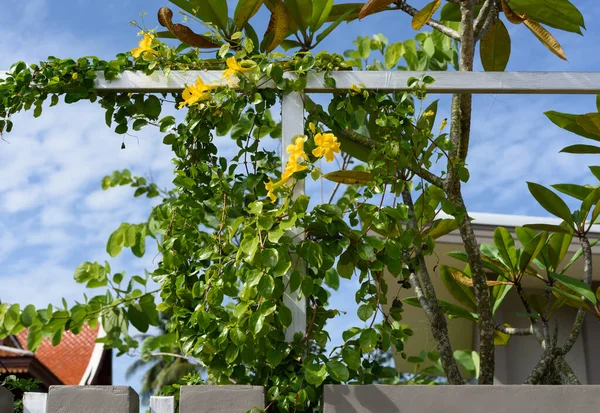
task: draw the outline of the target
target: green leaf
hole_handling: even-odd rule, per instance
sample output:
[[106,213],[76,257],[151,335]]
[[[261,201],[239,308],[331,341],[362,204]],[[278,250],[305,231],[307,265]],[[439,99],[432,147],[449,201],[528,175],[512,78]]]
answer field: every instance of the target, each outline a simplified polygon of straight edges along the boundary
[[571,234],[557,233],[552,233],[549,239],[548,246],[548,253],[551,265],[554,270],[558,270],[558,267],[564,258],[571,244],[573,236]]
[[281,324],[285,327],[289,327],[292,323],[292,313],[290,309],[283,305],[279,307],[278,312],[278,319]]
[[[581,247],[575,253],[569,262],[565,266],[562,271],[562,273],[566,272],[566,270],[570,267],[583,255],[583,251]],[[595,246],[600,240],[600,239],[597,239],[590,243],[591,247]]]
[[444,265],[441,268],[441,279],[445,286],[453,297],[460,303],[464,305],[472,310],[476,310],[476,303],[474,295],[470,288],[459,283],[456,280],[452,275],[450,270],[461,271],[454,269]]
[[512,269],[516,269],[517,265],[517,252],[515,246],[514,241],[509,231],[502,227],[498,227],[494,232],[494,243],[498,250],[499,257],[503,263],[508,267]]
[[257,13],[265,0],[239,0],[235,10],[234,15],[234,22],[237,28],[239,29],[243,29],[253,15]]
[[[459,364],[461,366],[468,371],[472,373],[477,377],[479,369],[479,358],[477,353],[469,350],[456,350],[454,353],[454,357]],[[477,354],[477,356],[474,355]]]
[[130,322],[136,329],[142,333],[147,333],[149,326],[149,321],[142,309],[138,304],[134,303],[128,307],[127,315]]
[[458,222],[453,218],[449,219],[441,219],[433,221],[431,229],[426,234],[434,239],[437,239],[454,231],[458,228]]
[[[438,300],[439,305],[443,312],[449,316],[449,318],[464,318],[468,320],[475,321],[479,318],[477,314],[469,311],[457,305],[452,304],[442,300]],[[408,297],[401,300],[408,305],[416,307],[421,307],[417,297]]]
[[332,268],[330,268],[325,274],[325,284],[334,290],[337,291],[340,283],[339,276],[336,270]]
[[567,229],[559,225],[543,224],[526,224],[528,225],[524,225],[524,228],[543,231],[554,232],[560,233],[571,234],[571,232]]
[[321,385],[327,376],[327,368],[325,364],[321,365],[315,364],[304,364],[303,368],[305,380],[310,384],[317,387]]
[[579,295],[584,297],[594,304],[597,304],[597,300],[595,294],[587,284],[582,281],[563,274],[559,274],[553,273],[552,278],[556,280],[565,286],[574,291]]
[[337,270],[340,276],[347,279],[351,279],[354,272],[355,266],[355,256],[349,248],[341,255],[338,261],[337,266]]
[[579,154],[600,154],[600,147],[591,145],[581,144],[577,144],[575,145],[571,145],[562,149],[560,152],[562,153]]
[[345,363],[353,370],[360,370],[361,361],[360,352],[358,348],[346,346],[342,350],[342,357]]
[[504,299],[513,286],[511,285],[498,285],[493,287],[492,292],[492,314],[495,314],[498,309],[502,303]]
[[508,64],[511,52],[511,39],[508,31],[502,20],[498,19],[492,26],[481,40],[480,45],[480,58],[485,71],[504,71]]
[[[461,22],[461,17],[460,4],[450,3],[446,3],[442,8],[440,16],[440,21]],[[474,15],[478,15],[481,9],[482,5],[475,5],[474,10]]]
[[404,44],[401,42],[390,44],[385,51],[384,62],[384,67],[387,69],[391,69],[397,64],[404,54]]
[[359,318],[360,319],[365,322],[370,319],[373,316],[374,312],[372,305],[368,304],[364,304],[358,307],[357,314]]
[[369,352],[373,350],[377,347],[378,339],[378,335],[376,331],[372,328],[364,329],[359,338],[359,343],[363,352]]
[[106,250],[111,257],[115,257],[120,254],[125,242],[125,238],[126,232],[124,227],[120,227],[120,228],[113,232],[110,236],[107,243]]
[[515,11],[527,15],[527,17],[536,21],[558,29],[581,34],[581,28],[585,28],[584,19],[579,9],[567,0],[510,0],[510,7]]
[[144,102],[144,115],[151,119],[158,119],[160,115],[162,109],[162,105],[160,100],[154,95],[150,95]]
[[22,323],[24,327],[30,327],[37,319],[37,313],[34,305],[27,305],[23,310],[22,314],[21,315],[21,323]]
[[323,25],[330,13],[333,6],[334,0],[313,0],[312,5],[312,14],[310,22],[311,31],[314,33]]
[[433,0],[425,6],[419,11],[414,15],[411,23],[413,30],[420,30],[425,24],[429,22],[435,12],[441,5],[441,0]]
[[20,314],[20,304],[14,304],[9,307],[4,316],[4,324],[3,326],[7,333],[11,334],[14,328],[19,324]]
[[528,266],[537,256],[540,252],[544,246],[548,237],[548,233],[544,231],[536,235],[523,249],[519,258],[519,269],[522,273]]
[[258,293],[262,296],[266,298],[270,298],[272,296],[275,286],[273,278],[268,274],[263,274],[258,284]]
[[545,210],[567,222],[572,228],[573,224],[573,219],[570,210],[564,201],[553,192],[539,184],[528,182],[528,187],[530,192],[536,200]]
[[584,186],[573,184],[555,184],[551,185],[554,189],[559,190],[558,191],[575,198],[583,201],[592,191],[592,189]]
[[335,380],[339,382],[344,382],[348,381],[349,377],[349,370],[344,364],[339,361],[335,360],[329,360],[326,365],[330,375]]
[[561,128],[576,134],[593,140],[600,141],[600,113],[590,113],[582,115],[575,115],[553,111],[549,111],[544,113],[552,122]]
[[311,16],[312,18],[312,0],[283,0],[286,6],[289,13],[298,26],[304,31],[309,27]]
[[233,344],[237,346],[241,346],[245,343],[246,339],[246,334],[239,328],[234,328],[229,331],[229,336]]
[[589,166],[589,168],[590,170],[597,179],[600,180],[600,166]]
[[27,349],[32,352],[36,351],[40,345],[43,339],[43,329],[42,331],[43,326],[41,324],[37,324],[30,327],[28,331],[27,338]]

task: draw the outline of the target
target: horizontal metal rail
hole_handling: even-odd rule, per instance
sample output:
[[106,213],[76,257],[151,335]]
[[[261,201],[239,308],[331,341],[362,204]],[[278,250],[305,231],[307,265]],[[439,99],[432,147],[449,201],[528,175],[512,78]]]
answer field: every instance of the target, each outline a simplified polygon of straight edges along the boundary
[[[600,94],[600,72],[417,72],[395,71],[339,71],[330,73],[336,83],[336,89],[326,85],[323,73],[309,73],[305,92],[314,93],[330,93],[340,89],[349,89],[353,84],[367,89],[386,91],[408,91],[407,81],[412,77],[420,78],[426,75],[433,77],[435,82],[427,87],[428,93],[441,94],[466,93],[473,94]],[[102,73],[99,73],[96,83],[97,90],[116,92],[179,92],[188,84],[194,83],[199,75],[206,83],[222,81],[222,71],[173,71],[166,75],[161,70],[148,75],[142,72],[124,72],[114,81],[107,81]],[[261,88],[274,88],[274,82],[266,82]]]

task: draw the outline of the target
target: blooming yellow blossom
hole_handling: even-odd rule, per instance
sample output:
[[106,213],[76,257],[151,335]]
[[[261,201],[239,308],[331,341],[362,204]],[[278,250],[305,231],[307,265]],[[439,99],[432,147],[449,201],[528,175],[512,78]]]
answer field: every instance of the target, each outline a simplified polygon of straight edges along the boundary
[[319,158],[325,156],[327,162],[333,161],[334,157],[334,153],[340,153],[340,144],[337,140],[337,138],[334,134],[330,133],[318,133],[314,138],[315,142],[318,146],[312,152],[313,155]]
[[270,198],[272,202],[275,202],[277,198],[275,194],[274,193],[275,189],[281,186],[281,182],[273,182],[271,178],[269,178],[269,181],[264,183],[265,187],[265,188],[268,192],[267,194],[269,198]]
[[428,111],[423,114],[423,117],[430,117],[435,115],[435,113],[431,110]]
[[286,165],[285,171],[283,172],[282,177],[281,183],[286,183],[289,179],[294,173],[303,171],[309,169],[306,165],[298,163],[296,157],[291,157]]
[[306,137],[302,136],[296,138],[293,144],[288,145],[285,151],[291,155],[290,159],[294,159],[294,163],[298,158],[309,159],[303,148],[304,143],[307,139]]
[[314,123],[310,122],[309,125],[309,129],[311,132],[311,133],[315,134],[316,130],[316,125],[315,127]]
[[244,73],[252,70],[254,67],[243,67],[236,61],[235,57],[231,57],[226,60],[227,68],[223,73],[223,78],[229,79],[233,76],[237,76],[238,73]]
[[78,73],[73,73],[72,75],[72,79],[75,80],[79,79],[78,78]]
[[137,59],[145,53],[158,54],[158,52],[152,49],[152,42],[155,37],[151,34],[145,33],[143,39],[139,43],[138,47],[131,50],[133,57]]
[[447,119],[444,119],[441,123],[440,127],[440,131],[442,131],[446,127],[448,122]]
[[212,85],[208,85],[204,83],[200,76],[198,76],[195,85],[191,85],[187,86],[182,95],[184,101],[179,104],[179,109],[186,105],[192,105],[197,103],[201,101],[209,99],[211,95],[207,92],[217,86]]

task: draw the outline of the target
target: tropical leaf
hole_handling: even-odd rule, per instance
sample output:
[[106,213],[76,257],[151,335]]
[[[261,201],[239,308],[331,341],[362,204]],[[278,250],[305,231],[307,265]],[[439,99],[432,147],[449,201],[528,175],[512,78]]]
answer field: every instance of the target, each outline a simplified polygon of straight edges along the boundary
[[472,290],[462,282],[458,282],[457,278],[463,277],[468,278],[464,273],[457,269],[443,265],[441,268],[441,279],[444,284],[450,293],[457,301],[471,310],[475,311],[477,307],[476,304],[476,300]]
[[276,48],[287,37],[289,30],[289,19],[288,11],[284,3],[280,2],[273,7],[269,24],[265,33],[263,41],[263,48],[266,52],[270,52]]
[[532,260],[536,258],[544,246],[548,237],[548,233],[544,231],[536,235],[523,249],[519,258],[519,270],[522,272],[528,267]]
[[510,7],[517,12],[526,15],[528,19],[562,30],[581,34],[581,28],[585,28],[584,18],[580,11],[571,3],[567,0],[510,0]]
[[367,184],[373,180],[373,175],[369,172],[349,170],[338,170],[340,171],[333,172],[323,175],[323,177],[333,182],[347,184],[351,185],[362,184]]
[[441,5],[441,0],[435,0],[428,4],[413,17],[411,24],[414,30],[420,30],[425,24],[429,22],[433,15]]
[[309,26],[310,20],[312,16],[312,0],[283,0],[287,9],[288,13],[301,30],[306,30]]
[[201,48],[218,48],[220,45],[210,40],[206,37],[195,33],[187,26],[180,24],[173,24],[172,20],[173,16],[173,12],[167,7],[162,7],[158,12],[158,20],[161,26],[166,27],[177,39],[194,47]]
[[313,2],[312,17],[311,15],[310,26],[312,31],[315,32],[323,25],[330,13],[333,6],[334,0],[314,0]]
[[595,305],[597,303],[597,299],[594,293],[588,285],[582,281],[566,275],[562,274],[558,274],[554,273],[551,277],[563,285],[576,293],[580,296],[584,297]]
[[544,113],[552,122],[561,128],[576,134],[593,140],[600,141],[600,113],[591,113],[580,115],[576,115],[551,111],[549,111]]
[[234,23],[238,29],[242,29],[251,18],[257,13],[264,2],[264,0],[239,0],[235,10],[234,15]]
[[431,236],[433,239],[437,239],[445,235],[446,235],[455,230],[459,228],[456,219],[452,218],[450,219],[443,219],[435,220],[432,224],[431,228],[427,231],[426,235]]
[[545,210],[569,223],[572,227],[573,223],[573,219],[569,208],[565,202],[553,192],[541,185],[530,182],[528,182],[528,187],[530,192],[536,200]]
[[[460,5],[456,3],[446,3],[442,8],[440,15],[440,20],[443,21],[456,22],[460,22],[462,17],[460,9]],[[474,14],[478,16],[480,12],[483,5],[479,4],[474,6]]]
[[498,19],[483,37],[480,44],[480,57],[485,71],[504,71],[508,64],[511,52],[511,39],[508,31],[502,21]]
[[571,196],[575,198],[583,201],[593,190],[592,188],[574,184],[555,184],[550,186],[554,187],[553,188],[567,195]]
[[532,20],[527,19],[523,22],[529,29],[550,51],[563,60],[567,60],[564,50],[560,44],[553,35],[549,32],[542,26],[538,23]]
[[600,147],[591,145],[581,144],[577,144],[573,145],[563,148],[560,152],[562,153],[579,154],[600,154]]
[[494,244],[498,250],[498,256],[504,265],[511,269],[516,269],[517,265],[517,252],[515,246],[514,241],[510,232],[503,227],[497,227],[494,232],[493,238],[494,240]]
[[517,13],[511,9],[506,0],[501,0],[502,9],[507,19],[510,23],[517,24],[521,24],[525,20],[524,16]]
[[380,11],[394,2],[394,0],[369,0],[361,9],[359,14],[359,18],[361,19],[369,15]]
[[529,229],[560,233],[571,234],[570,230],[559,225],[545,224],[528,224],[523,226],[526,228],[530,228]]
[[[337,20],[341,16],[346,14],[345,21],[351,21],[359,18],[360,9],[363,7],[364,3],[346,3],[344,4],[337,4],[333,6],[326,20],[328,22],[332,22]],[[350,13],[346,15],[347,11],[350,11]],[[377,12],[383,11],[383,9]]]

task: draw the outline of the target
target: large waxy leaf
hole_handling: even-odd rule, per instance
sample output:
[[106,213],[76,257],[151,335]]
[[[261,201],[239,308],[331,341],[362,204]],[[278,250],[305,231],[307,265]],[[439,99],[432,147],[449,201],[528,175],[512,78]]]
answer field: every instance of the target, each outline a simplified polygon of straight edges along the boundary
[[567,60],[565,53],[562,47],[555,37],[542,26],[538,23],[532,20],[526,19],[524,23],[530,30],[544,45],[549,50],[554,54],[563,60]]
[[432,225],[431,228],[427,233],[427,235],[432,237],[433,239],[437,239],[445,235],[446,235],[455,230],[458,229],[458,222],[453,218],[449,219],[445,219],[435,220]]
[[394,2],[394,0],[369,0],[361,9],[359,14],[359,18],[361,19],[367,16],[376,12],[380,11]]
[[549,111],[544,113],[552,122],[561,128],[576,134],[593,140],[600,141],[600,113],[591,113],[580,115],[569,114],[552,111]]
[[264,36],[263,43],[264,47],[263,48],[266,52],[270,52],[276,48],[287,37],[289,30],[289,17],[287,8],[282,2],[278,2],[273,8],[269,24]]
[[555,184],[550,186],[554,187],[553,188],[563,193],[583,201],[593,190],[592,188],[574,184]]
[[[562,271],[562,273],[566,272],[578,259],[580,259],[583,254],[583,252],[582,248],[579,248],[568,263],[565,266]],[[594,247],[600,240],[600,239],[597,239],[590,243],[591,247]]]
[[511,39],[509,33],[504,24],[501,20],[497,20],[481,40],[480,47],[480,57],[485,71],[504,71],[508,64],[511,52]]
[[196,34],[188,27],[181,24],[176,24],[172,23],[173,13],[168,7],[162,7],[158,12],[158,20],[161,26],[168,28],[169,30],[177,39],[194,47],[203,48],[215,48],[220,46],[204,36]]
[[[498,309],[502,303],[504,299],[510,290],[514,286],[510,285],[499,285],[493,287],[491,294],[492,308],[492,314],[495,314]],[[504,277],[499,277],[498,280],[504,280]]]
[[499,227],[494,231],[494,235],[493,237],[495,246],[498,249],[499,257],[503,263],[503,264],[512,269],[516,269],[517,265],[517,252],[515,246],[514,241],[510,232],[503,227]]
[[[443,21],[460,22],[462,18],[460,9],[460,5],[455,3],[446,3],[442,8],[440,15],[440,20]],[[474,14],[478,15],[483,5],[479,4],[480,5],[475,5],[474,10]]]
[[338,170],[340,171],[333,172],[323,175],[323,177],[333,182],[347,184],[351,185],[362,184],[367,184],[373,180],[373,175],[369,172],[349,170]]
[[571,234],[553,233],[550,237],[548,243],[548,254],[551,266],[555,270],[557,270],[559,265],[562,261],[567,253],[573,237]]
[[[344,15],[349,11],[351,12],[345,16],[345,21],[351,21],[359,18],[359,14],[362,7],[363,7],[364,3],[345,3],[343,4],[337,4],[333,6],[326,20],[328,22],[332,22],[337,20],[340,16]],[[383,9],[379,11],[386,10]]]
[[569,223],[572,227],[573,223],[573,219],[569,208],[565,202],[552,191],[536,183],[528,182],[528,187],[530,192],[536,200],[545,210]]
[[519,14],[512,10],[512,9],[508,4],[506,0],[501,0],[502,10],[504,13],[508,21],[514,24],[521,24],[526,19],[521,15]]
[[385,52],[384,61],[384,65],[385,69],[390,69],[394,67],[402,57],[404,54],[404,45],[402,42],[398,42],[392,44],[388,46]]
[[600,154],[600,147],[591,145],[581,144],[576,144],[563,148],[560,152],[564,153],[577,154]]
[[287,9],[289,14],[300,29],[305,30],[309,27],[311,16],[312,18],[312,0],[283,0]]
[[552,274],[552,278],[556,280],[571,290],[575,292],[579,295],[584,297],[590,301],[594,304],[597,304],[597,299],[594,293],[588,285],[582,281],[563,274]]
[[258,11],[263,4],[264,0],[239,0],[235,10],[234,15],[234,23],[238,29],[242,29],[246,24]]
[[469,278],[459,270],[448,266],[442,266],[441,271],[441,277],[442,281],[450,293],[457,301],[471,310],[475,311],[477,307],[475,297],[473,291],[466,285],[457,281],[457,278],[464,277],[464,278]]
[[[442,300],[438,300],[438,303],[443,312],[448,315],[449,319],[458,318],[464,318],[473,321],[477,321],[479,317],[477,313],[471,312],[457,305],[452,304]],[[402,302],[415,307],[421,307],[421,306],[417,297],[408,297],[403,299],[402,298]]]
[[314,0],[313,3],[312,15],[310,21],[310,26],[312,31],[315,32],[323,25],[330,13],[333,6],[334,0]]
[[434,0],[428,4],[415,15],[412,20],[411,25],[414,30],[420,30],[423,26],[429,22],[433,15],[441,5],[441,0]]
[[510,7],[515,11],[519,13],[525,14],[528,18],[558,29],[577,33],[581,34],[581,28],[585,28],[584,19],[579,9],[567,0],[510,0]]
[[521,272],[525,270],[532,261],[532,260],[536,258],[544,246],[548,237],[548,233],[544,231],[535,236],[523,249],[519,258],[519,263],[518,267]]

